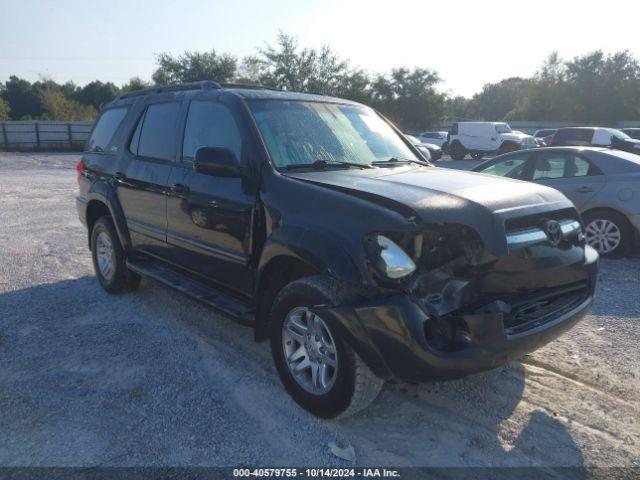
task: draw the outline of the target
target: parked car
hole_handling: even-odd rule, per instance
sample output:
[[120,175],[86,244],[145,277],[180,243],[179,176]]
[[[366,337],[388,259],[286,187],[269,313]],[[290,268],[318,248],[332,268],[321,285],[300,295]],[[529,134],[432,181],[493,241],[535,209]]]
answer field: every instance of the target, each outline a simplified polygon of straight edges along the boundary
[[423,142],[418,138],[412,135],[405,135],[420,152],[424,155],[427,160],[437,161],[442,158],[443,153],[441,148],[437,145]]
[[539,129],[541,130],[536,130],[533,136],[536,138],[545,140],[544,139],[553,135],[554,135],[557,130],[558,129]]
[[442,148],[447,141],[448,132],[444,131],[428,131],[418,134],[417,136],[419,140],[425,143],[432,144],[436,145]]
[[568,330],[583,317],[592,303],[597,273],[597,252],[584,244],[577,210],[560,192],[541,185],[440,168],[427,164],[407,139],[374,110],[354,102],[323,96],[209,82],[199,82],[124,93],[105,107],[97,121],[77,171],[79,190],[75,205],[86,228],[97,281],[110,294],[137,289],[142,275],[158,280],[254,328],[256,340],[270,339],[272,356],[284,387],[297,403],[320,417],[346,416],[360,410],[376,397],[385,379],[420,381],[454,378],[495,367],[530,352]]
[[626,128],[622,129],[622,132],[634,139],[640,140],[640,128]]
[[536,141],[538,147],[543,147],[548,146],[551,140],[557,129],[542,129],[536,131],[533,135]]
[[550,145],[553,146],[604,146],[633,153],[640,153],[640,140],[633,139],[628,135],[617,129],[600,127],[570,127],[568,128],[560,128],[554,135]]
[[475,167],[474,171],[534,182],[555,188],[571,199],[581,214],[586,227],[585,234],[587,243],[604,256],[623,256],[632,246],[637,245],[640,232],[640,156],[626,152],[602,148],[554,147],[528,151],[516,152],[497,157]]
[[535,147],[536,143],[533,136],[522,133],[515,133],[508,124],[500,122],[459,122],[453,124],[449,133],[449,153],[453,160],[462,160],[468,153],[475,159],[479,159],[488,154],[500,154],[516,150]]

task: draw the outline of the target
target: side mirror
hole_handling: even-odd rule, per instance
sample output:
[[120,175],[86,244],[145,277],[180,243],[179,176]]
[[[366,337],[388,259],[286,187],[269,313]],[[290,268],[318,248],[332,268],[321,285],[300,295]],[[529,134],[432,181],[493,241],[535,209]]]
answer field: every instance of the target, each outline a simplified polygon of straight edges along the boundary
[[235,155],[231,150],[221,147],[199,147],[196,152],[193,167],[196,172],[208,175],[222,177],[242,177],[243,173]]

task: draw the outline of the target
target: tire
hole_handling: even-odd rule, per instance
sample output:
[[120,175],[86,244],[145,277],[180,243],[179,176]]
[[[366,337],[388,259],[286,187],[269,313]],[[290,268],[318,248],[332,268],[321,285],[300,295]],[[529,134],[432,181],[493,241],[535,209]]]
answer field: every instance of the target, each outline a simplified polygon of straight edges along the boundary
[[475,160],[479,160],[483,158],[484,154],[485,153],[479,152],[475,152],[471,154],[471,157]]
[[450,145],[450,155],[453,160],[458,161],[463,160],[467,153],[467,151],[464,147],[463,145],[458,142],[456,142]]
[[510,143],[503,143],[499,148],[497,152],[498,155],[500,155],[515,151],[521,149],[516,144]]
[[101,285],[108,293],[115,294],[134,290],[139,286],[140,280],[140,276],[129,270],[126,266],[125,255],[121,245],[116,231],[112,221],[109,217],[102,217],[95,222],[91,236],[91,248],[93,264],[97,279]]
[[633,242],[633,231],[626,218],[617,212],[609,210],[597,210],[583,215],[583,219],[585,226],[585,237],[588,244],[598,251],[601,256],[608,258],[618,258],[623,256],[627,253]]
[[[274,301],[270,316],[270,334],[272,355],[281,380],[286,390],[301,407],[321,418],[343,418],[354,414],[368,406],[378,395],[384,382],[376,377],[339,334],[319,317],[313,315],[307,308],[318,304],[338,305],[346,300],[328,277],[322,276],[312,276],[293,281],[282,289]],[[303,329],[299,325],[317,326],[311,339],[304,333],[315,328]],[[307,365],[295,377],[292,370],[303,364]],[[286,357],[299,356],[290,363]],[[317,374],[313,376],[314,367],[318,369]],[[314,378],[321,379],[314,383]]]

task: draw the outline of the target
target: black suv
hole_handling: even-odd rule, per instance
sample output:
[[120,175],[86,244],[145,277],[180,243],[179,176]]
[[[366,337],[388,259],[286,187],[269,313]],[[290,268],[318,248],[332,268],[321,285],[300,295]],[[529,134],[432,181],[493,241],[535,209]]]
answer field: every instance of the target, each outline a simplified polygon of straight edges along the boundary
[[592,304],[597,268],[597,252],[585,245],[580,218],[572,204],[558,191],[531,183],[432,167],[395,127],[370,108],[339,98],[203,82],[126,93],[104,107],[78,168],[79,194],[77,201],[79,217],[88,226],[88,239],[98,280],[107,292],[116,293],[136,289],[142,275],[163,282],[254,328],[256,340],[270,339],[273,358],[285,388],[300,405],[317,415],[328,418],[357,412],[375,398],[385,379],[419,381],[453,378],[502,365],[552,340],[580,320]]
[[558,129],[548,143],[549,146],[596,146],[607,147],[632,153],[640,154],[640,141],[617,129],[602,127],[570,127]]

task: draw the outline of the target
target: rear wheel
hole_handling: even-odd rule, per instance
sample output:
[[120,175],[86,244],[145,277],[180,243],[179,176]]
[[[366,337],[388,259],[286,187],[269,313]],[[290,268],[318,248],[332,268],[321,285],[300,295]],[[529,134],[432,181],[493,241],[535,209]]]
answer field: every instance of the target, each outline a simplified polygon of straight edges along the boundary
[[283,288],[273,303],[270,320],[271,351],[281,380],[286,390],[298,404],[315,415],[325,418],[347,417],[363,409],[376,398],[383,384],[382,380],[376,377],[333,327],[324,319],[310,311],[309,307],[320,304],[337,305],[343,301],[339,292],[328,278],[323,276],[315,276],[296,280]]
[[96,221],[93,227],[91,238],[91,250],[95,273],[102,287],[109,293],[119,293],[134,290],[139,286],[140,280],[140,276],[129,270],[126,266],[125,254],[120,244],[118,236],[112,221],[109,217],[102,217]]
[[450,154],[452,159],[457,161],[462,160],[463,160],[467,153],[467,151],[464,147],[463,145],[458,142],[454,142],[450,147]]
[[627,252],[633,240],[633,232],[625,217],[617,212],[604,210],[587,213],[584,217],[586,242],[596,250],[601,256],[614,258],[624,256]]

